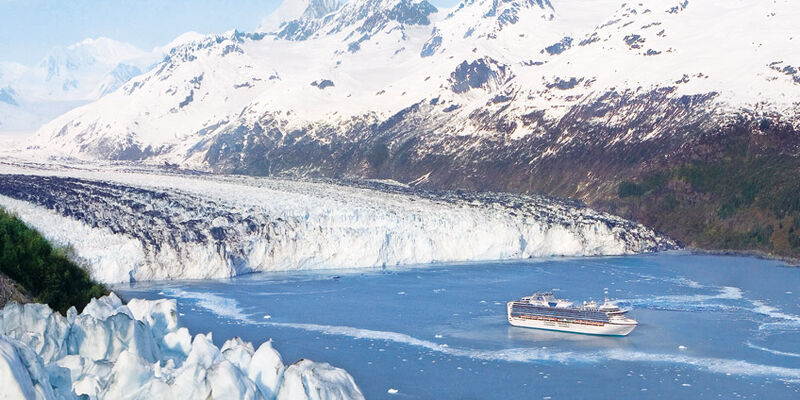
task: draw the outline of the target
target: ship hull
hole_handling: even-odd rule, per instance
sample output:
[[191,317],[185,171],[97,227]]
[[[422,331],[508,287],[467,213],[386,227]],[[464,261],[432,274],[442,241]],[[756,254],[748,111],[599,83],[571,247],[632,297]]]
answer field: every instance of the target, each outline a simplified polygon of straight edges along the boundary
[[535,329],[594,335],[609,336],[626,336],[632,332],[637,325],[633,324],[620,324],[606,323],[601,326],[589,326],[570,322],[534,320],[518,318],[509,318],[509,323],[514,326]]
[[612,336],[627,336],[636,328],[637,324],[635,321],[619,323],[615,322],[584,321],[569,319],[554,318],[550,317],[524,315],[517,317],[511,315],[511,304],[509,304],[507,316],[509,323],[514,326],[535,329],[565,332],[591,335]]

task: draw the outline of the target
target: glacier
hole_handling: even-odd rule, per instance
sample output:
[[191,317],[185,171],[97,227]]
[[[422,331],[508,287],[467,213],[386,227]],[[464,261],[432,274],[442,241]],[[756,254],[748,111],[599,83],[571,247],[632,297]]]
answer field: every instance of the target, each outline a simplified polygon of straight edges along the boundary
[[18,399],[131,399],[154,398],[189,399],[364,399],[362,394],[351,376],[343,370],[327,364],[303,359],[286,366],[269,340],[257,347],[236,337],[227,341],[219,348],[213,344],[211,333],[192,336],[186,328],[179,327],[176,300],[132,300],[126,305],[113,293],[108,296],[93,300],[80,314],[72,307],[65,317],[42,304],[10,304],[0,311],[0,380],[3,384],[0,397]]
[[577,202],[542,197],[491,193],[451,192],[429,192],[383,182],[329,182],[169,173],[162,171],[82,167],[54,168],[6,165],[0,167],[0,206],[15,213],[52,242],[71,247],[96,280],[108,283],[152,280],[225,278],[252,272],[318,269],[371,268],[445,262],[514,259],[557,256],[614,255],[666,250],[678,246],[674,241],[638,224],[588,208]]

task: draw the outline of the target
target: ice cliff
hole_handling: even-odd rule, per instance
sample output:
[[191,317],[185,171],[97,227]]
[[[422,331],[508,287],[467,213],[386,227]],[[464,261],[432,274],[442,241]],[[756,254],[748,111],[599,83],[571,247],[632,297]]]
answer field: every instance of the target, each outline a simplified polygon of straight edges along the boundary
[[351,376],[343,370],[324,363],[302,360],[286,366],[269,340],[256,347],[235,337],[227,341],[219,348],[213,344],[211,334],[198,334],[192,337],[186,328],[179,327],[175,301],[166,299],[151,301],[134,299],[125,306],[115,294],[91,302],[80,315],[72,308],[65,318],[45,305],[10,303],[0,313],[0,398],[21,399],[154,399],[158,398],[181,399],[364,399]]
[[105,282],[119,282],[167,279],[198,279],[228,277],[250,272],[310,269],[361,268],[430,263],[510,259],[551,256],[616,255],[662,250],[674,247],[675,243],[643,226],[612,215],[597,212],[574,202],[535,196],[456,192],[431,193],[401,186],[376,183],[358,186],[321,182],[304,182],[243,177],[203,176],[100,170],[32,170],[0,166],[0,206],[14,212],[53,242],[72,246],[77,256],[84,259],[95,279]]

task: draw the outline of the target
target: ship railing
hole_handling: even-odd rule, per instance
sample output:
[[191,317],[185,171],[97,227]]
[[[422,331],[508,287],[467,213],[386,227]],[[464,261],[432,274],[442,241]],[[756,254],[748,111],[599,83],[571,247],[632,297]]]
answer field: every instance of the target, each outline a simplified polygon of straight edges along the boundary
[[549,315],[570,318],[578,317],[578,318],[595,320],[606,321],[609,319],[607,313],[575,309],[564,309],[541,307],[522,304],[524,305],[514,305],[512,308],[512,312],[516,312],[539,315]]
[[544,316],[524,314],[516,315],[511,314],[513,318],[522,319],[544,321],[548,322],[565,323],[585,325],[592,326],[605,326],[606,321],[587,320],[581,319],[577,319],[559,318]]
[[579,315],[573,314],[564,314],[536,313],[513,311],[512,309],[511,315],[512,317],[529,316],[533,316],[543,318],[551,318],[555,320],[582,320],[600,322],[609,322],[609,318],[598,318],[590,316]]

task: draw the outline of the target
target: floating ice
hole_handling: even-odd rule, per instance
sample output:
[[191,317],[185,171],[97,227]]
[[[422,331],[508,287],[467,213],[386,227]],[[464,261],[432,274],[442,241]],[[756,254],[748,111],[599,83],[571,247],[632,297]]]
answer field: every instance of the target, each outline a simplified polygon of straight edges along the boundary
[[158,398],[191,399],[364,399],[348,372],[324,363],[302,360],[286,367],[269,340],[255,350],[253,345],[238,338],[227,340],[220,349],[213,344],[211,334],[191,336],[186,328],[179,328],[175,300],[133,300],[125,306],[115,294],[91,302],[80,315],[71,308],[66,318],[42,304],[10,304],[0,311],[0,381],[4,398],[35,399],[72,399],[84,396],[93,399]]
[[721,286],[723,287],[715,287],[703,288],[717,291],[713,294],[687,294],[656,296],[650,296],[642,298],[632,299],[621,299],[617,300],[617,304],[625,304],[640,308],[666,310],[686,311],[707,310],[727,310],[734,307],[731,301],[743,299],[743,294],[741,289],[737,287]]
[[772,349],[756,345],[748,341],[745,343],[748,347],[766,352],[777,355],[789,357],[800,357],[800,353],[796,353]]
[[303,399],[316,400],[364,398],[356,386],[351,376],[341,369],[335,368],[327,364],[314,362],[301,359],[287,368],[284,372],[278,393],[277,400],[290,400]]
[[750,300],[750,303],[755,307],[751,310],[756,313],[761,314],[769,318],[767,322],[760,323],[758,329],[763,330],[777,329],[795,331],[800,330],[800,316],[788,314],[775,307],[771,306],[760,300]]
[[551,351],[545,345],[541,349],[531,348],[513,348],[498,350],[484,350],[442,346],[436,343],[397,332],[371,330],[352,327],[296,323],[260,322],[266,325],[298,329],[330,335],[350,337],[355,339],[382,340],[418,347],[448,355],[486,361],[498,361],[533,363],[544,361],[593,363],[604,362],[611,360],[630,362],[644,362],[673,364],[691,366],[715,373],[733,373],[744,376],[775,376],[787,379],[800,379],[800,369],[758,364],[735,359],[691,357],[678,354],[662,354],[623,350],[610,350],[591,352]]

